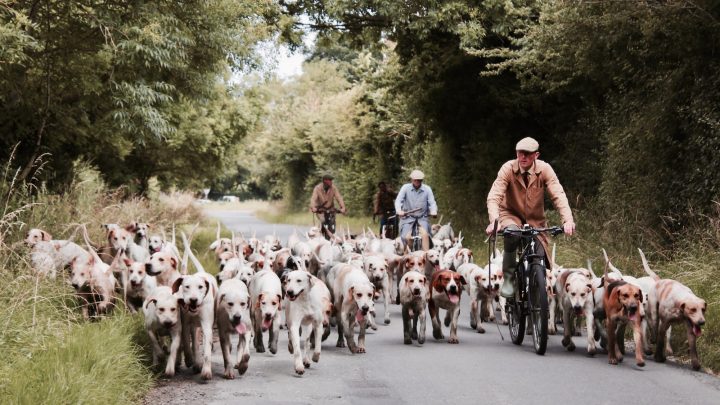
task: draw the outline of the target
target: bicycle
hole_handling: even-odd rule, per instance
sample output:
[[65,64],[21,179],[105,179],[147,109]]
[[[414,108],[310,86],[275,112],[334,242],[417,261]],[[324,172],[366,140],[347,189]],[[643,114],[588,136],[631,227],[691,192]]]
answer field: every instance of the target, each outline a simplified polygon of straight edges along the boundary
[[381,216],[381,222],[382,224],[384,219],[383,229],[385,237],[389,239],[395,239],[398,235],[398,219],[395,210],[387,210]]
[[[412,241],[411,246],[411,251],[415,251],[422,250],[422,237],[419,233],[419,219],[427,217],[427,215],[417,216],[409,215],[415,212],[422,210],[422,208],[417,208],[406,212],[400,217],[412,217],[414,220],[412,226],[411,237]],[[393,216],[387,219],[392,219],[397,217],[398,215]]]
[[336,229],[336,214],[341,212],[333,207],[332,208],[318,207],[315,212],[319,214],[324,214],[324,220],[321,225],[323,234],[326,240],[330,240],[335,233]]
[[511,339],[514,344],[521,345],[524,339],[526,324],[526,318],[529,314],[532,327],[532,333],[535,352],[539,355],[543,355],[547,348],[549,311],[546,284],[546,275],[545,256],[537,236],[542,233],[550,233],[553,237],[564,232],[561,227],[533,228],[526,224],[522,229],[503,229],[501,236],[506,237],[520,237],[518,263],[515,269],[515,297],[507,299],[506,304]]

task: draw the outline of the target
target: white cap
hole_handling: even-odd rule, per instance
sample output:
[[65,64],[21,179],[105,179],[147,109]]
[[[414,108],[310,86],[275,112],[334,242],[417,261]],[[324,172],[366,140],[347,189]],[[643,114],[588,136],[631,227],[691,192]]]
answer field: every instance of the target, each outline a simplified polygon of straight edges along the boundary
[[520,140],[516,145],[516,151],[536,152],[539,148],[538,142],[534,139],[530,137],[527,137]]
[[417,170],[413,170],[410,174],[410,179],[413,180],[423,180],[424,178],[424,174],[422,171],[415,169]]

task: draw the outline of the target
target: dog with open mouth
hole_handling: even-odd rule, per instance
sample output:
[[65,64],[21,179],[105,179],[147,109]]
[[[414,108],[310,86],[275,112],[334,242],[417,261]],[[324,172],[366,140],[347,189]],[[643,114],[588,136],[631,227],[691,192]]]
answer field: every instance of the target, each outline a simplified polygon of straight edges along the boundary
[[257,352],[261,353],[265,352],[265,347],[263,339],[263,332],[269,332],[269,342],[268,340],[269,351],[273,354],[277,353],[277,344],[279,335],[280,323],[281,323],[279,314],[282,309],[282,288],[281,281],[277,274],[271,270],[261,270],[254,275],[250,282],[249,288],[251,299],[252,310],[251,315],[253,320],[254,332],[254,346]]
[[[323,282],[308,272],[301,270],[292,270],[285,275],[285,289],[286,293],[285,316],[288,328],[288,348],[294,357],[295,372],[301,376],[306,368],[311,366],[309,354],[312,339],[313,351],[312,362],[318,362],[321,354],[321,343],[324,332],[324,328],[328,326],[328,309],[326,304],[330,294]],[[304,346],[300,345],[301,329],[304,340]]]
[[[234,367],[242,375],[247,371],[250,357],[249,348],[249,340],[252,333],[252,327],[250,313],[250,295],[246,285],[242,281],[235,279],[227,279],[219,287],[215,314],[225,370],[223,375],[227,379],[234,379]],[[237,357],[233,364],[230,357],[232,334],[238,334]]]
[[444,339],[439,318],[439,310],[443,309],[447,310],[445,322],[450,326],[450,336],[447,343],[454,344],[460,343],[457,336],[457,327],[460,309],[460,301],[463,288],[467,283],[464,277],[458,273],[448,270],[442,270],[433,274],[431,285],[430,298],[428,307],[433,327],[433,337],[438,340]]
[[[642,327],[642,316],[641,312],[643,296],[640,288],[622,280],[618,280],[609,283],[605,288],[603,298],[603,305],[605,312],[605,318],[607,337],[608,363],[616,366],[624,358],[618,343],[618,336],[624,336],[625,327],[629,322],[633,329],[636,363],[640,367],[644,367]],[[604,276],[606,280],[608,267],[606,264]]]
[[702,328],[705,323],[705,314],[707,310],[707,304],[705,300],[696,296],[690,288],[677,281],[669,279],[662,279],[650,268],[644,255],[640,249],[644,270],[656,283],[657,306],[655,359],[658,362],[664,362],[666,358],[666,346],[670,346],[667,341],[669,337],[668,330],[673,323],[685,323],[687,330],[687,336],[692,367],[695,371],[700,369],[700,363],[696,348],[697,340],[702,334]]
[[[333,286],[334,306],[340,313],[337,324],[338,330],[338,336],[337,347],[345,347],[345,342],[352,353],[366,353],[365,340],[366,328],[373,323],[372,318],[374,311],[374,298],[375,288],[363,270],[353,265],[345,265],[339,268]],[[359,333],[357,345],[354,338],[354,329],[356,322],[359,327]]]

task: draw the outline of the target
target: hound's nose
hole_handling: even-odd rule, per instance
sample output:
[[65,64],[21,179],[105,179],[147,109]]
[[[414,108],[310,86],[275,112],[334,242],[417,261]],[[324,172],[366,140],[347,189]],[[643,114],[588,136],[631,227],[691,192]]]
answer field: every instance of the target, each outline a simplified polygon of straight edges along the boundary
[[583,308],[579,305],[575,305],[574,307],[573,305],[573,309],[576,311],[578,311],[582,309]]
[[704,326],[705,322],[704,318],[703,320],[697,322],[697,325],[700,326]]
[[146,272],[151,272],[152,266],[152,264],[150,263],[146,263],[145,266]]
[[77,283],[73,283],[71,284],[73,288],[77,290],[78,288],[79,290],[79,285]]
[[173,326],[174,326],[174,322],[167,320],[169,321],[164,321],[163,324],[165,328],[169,328]]
[[630,314],[634,314],[637,310],[638,309],[636,305],[632,305],[628,307],[628,310]]
[[414,294],[418,295],[416,294],[420,294],[420,292],[421,292],[419,288],[416,288],[413,290]]
[[226,263],[221,263],[219,267],[219,270],[222,271],[223,271],[225,264]]
[[197,298],[190,298],[189,300],[191,304],[197,304],[198,300]]
[[369,306],[365,305],[361,308],[361,309],[363,313],[363,314],[367,314],[367,313],[369,310]]
[[457,291],[457,287],[454,285],[453,285],[449,287],[449,291],[453,293],[455,293]]
[[242,316],[240,315],[234,315],[232,319],[233,326],[239,324],[242,320]]

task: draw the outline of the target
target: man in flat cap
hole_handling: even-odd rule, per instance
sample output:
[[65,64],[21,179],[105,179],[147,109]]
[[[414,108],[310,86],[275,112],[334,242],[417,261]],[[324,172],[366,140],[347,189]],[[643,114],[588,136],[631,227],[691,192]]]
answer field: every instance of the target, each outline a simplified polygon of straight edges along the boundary
[[[575,230],[575,225],[570,207],[565,193],[552,167],[546,162],[539,160],[539,143],[532,138],[527,137],[516,143],[516,158],[503,164],[487,198],[487,204],[490,223],[486,229],[488,236],[492,233],[495,219],[499,221],[498,229],[520,229],[524,223],[534,227],[546,227],[544,196],[546,190],[562,219],[565,234],[572,235]],[[501,292],[502,297],[511,298],[514,294],[514,275],[513,271],[516,266],[516,252],[520,238],[506,237],[504,243],[503,269],[505,280]],[[548,240],[546,234],[540,234],[539,238],[542,244],[543,252],[547,251]]]
[[400,226],[400,235],[405,247],[411,239],[413,225],[416,219],[418,222],[418,231],[422,239],[422,250],[427,251],[430,247],[430,241],[431,229],[427,216],[437,217],[438,208],[431,188],[423,183],[424,175],[420,170],[413,170],[410,174],[411,183],[403,185],[398,194],[395,200],[395,208],[397,215],[401,217]]
[[[346,208],[342,197],[338,189],[333,183],[333,177],[329,172],[322,175],[322,181],[314,187],[310,202],[310,208],[311,212],[315,213],[321,224],[325,221],[324,215],[325,211],[334,208],[334,202],[337,201],[340,213],[345,214],[346,212]],[[323,227],[323,233],[326,231]]]

